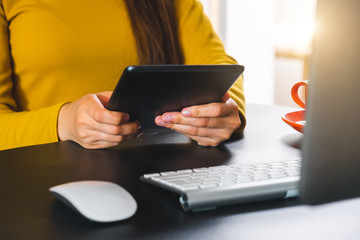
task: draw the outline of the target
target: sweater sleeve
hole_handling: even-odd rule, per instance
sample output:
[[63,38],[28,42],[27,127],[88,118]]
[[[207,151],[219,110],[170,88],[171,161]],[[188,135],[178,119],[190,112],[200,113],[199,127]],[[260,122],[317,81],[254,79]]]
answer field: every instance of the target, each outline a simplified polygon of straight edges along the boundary
[[[178,5],[179,9],[178,13],[179,27],[179,31],[182,47],[185,57],[185,64],[236,64],[237,62],[230,56],[226,54],[224,47],[220,39],[214,31],[210,21],[204,13],[202,4],[197,0],[179,0]],[[230,97],[237,103],[242,124],[239,130],[243,130],[246,124],[245,113],[245,100],[243,88],[243,76],[241,75],[230,89]]]
[[41,144],[58,141],[57,128],[58,111],[64,103],[59,103],[55,105],[44,108],[31,111],[24,111],[18,112],[15,98],[13,96],[12,64],[10,58],[9,25],[4,10],[2,1],[0,0],[0,150],[31,145]]

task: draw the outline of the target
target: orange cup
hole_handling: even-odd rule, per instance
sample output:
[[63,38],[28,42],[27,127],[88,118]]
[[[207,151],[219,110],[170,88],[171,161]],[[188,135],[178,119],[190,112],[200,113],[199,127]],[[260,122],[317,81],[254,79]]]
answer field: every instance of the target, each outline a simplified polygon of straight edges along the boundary
[[[291,95],[296,104],[297,104],[301,107],[305,109],[306,109],[306,102],[308,89],[309,83],[308,81],[301,81],[294,84],[291,90]],[[301,87],[304,87],[304,96],[301,96],[300,91],[299,91]]]

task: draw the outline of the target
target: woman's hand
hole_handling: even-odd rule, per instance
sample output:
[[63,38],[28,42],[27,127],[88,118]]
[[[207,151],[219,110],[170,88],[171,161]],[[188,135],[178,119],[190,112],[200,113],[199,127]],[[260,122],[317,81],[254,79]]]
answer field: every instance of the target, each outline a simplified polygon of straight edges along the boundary
[[76,142],[82,146],[90,149],[105,148],[115,146],[128,139],[136,137],[140,124],[139,121],[129,122],[129,115],[126,113],[110,111],[105,108],[111,96],[112,92],[101,92],[103,93],[89,94],[71,103],[65,104],[60,110],[58,122],[58,136],[61,141],[71,140]]
[[205,146],[216,146],[222,142],[230,138],[233,132],[240,127],[241,123],[237,105],[233,99],[231,99],[228,92],[224,97],[222,103],[212,103],[203,105],[193,106],[182,109],[181,113],[179,112],[168,112],[155,118],[155,122],[157,125],[169,128],[184,134],[194,140],[200,145]]

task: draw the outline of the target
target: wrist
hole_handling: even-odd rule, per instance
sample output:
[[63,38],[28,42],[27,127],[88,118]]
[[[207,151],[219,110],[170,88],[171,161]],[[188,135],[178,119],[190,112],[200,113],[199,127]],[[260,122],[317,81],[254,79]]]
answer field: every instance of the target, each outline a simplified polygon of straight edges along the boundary
[[66,103],[61,107],[59,111],[58,122],[58,126],[57,128],[59,141],[65,141],[70,140],[69,133],[68,135],[69,130],[68,129],[69,125],[67,121],[69,116],[68,111],[69,111],[70,103]]

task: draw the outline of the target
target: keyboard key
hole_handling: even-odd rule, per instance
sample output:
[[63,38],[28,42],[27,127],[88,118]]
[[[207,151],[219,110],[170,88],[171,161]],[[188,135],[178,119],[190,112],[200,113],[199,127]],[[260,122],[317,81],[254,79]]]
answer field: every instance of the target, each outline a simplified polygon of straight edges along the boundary
[[152,177],[156,179],[167,180],[181,180],[189,178],[190,175],[183,174],[181,175],[174,175],[162,176],[158,176]]
[[158,176],[160,176],[160,174],[158,173],[154,173],[150,174],[144,174],[144,178],[150,178]]
[[190,173],[194,172],[190,169],[184,169],[186,170],[181,170],[175,171],[178,173]]
[[259,176],[254,176],[254,181],[258,181],[267,180],[271,178],[269,175],[257,175]]
[[174,179],[176,180],[168,180],[168,182],[173,184],[176,185],[186,184],[187,182],[184,180],[180,180]]
[[254,181],[253,180],[253,178],[239,178],[235,181],[238,183],[246,183]]
[[275,179],[287,177],[287,174],[283,173],[275,173],[270,175],[271,177],[271,178]]
[[[233,176],[232,177],[230,176],[225,176],[221,178],[218,180],[221,182],[231,181],[234,182],[237,180],[237,177]],[[249,178],[248,176],[247,178]]]
[[254,167],[248,167],[250,166],[246,167],[242,167],[236,168],[239,170],[243,172],[250,172],[254,170]]
[[225,181],[221,181],[221,182],[217,184],[220,186],[229,185],[237,183],[237,181],[235,180],[226,180]]
[[210,184],[216,184],[220,181],[216,180],[212,180],[206,179],[208,180],[204,180],[201,182],[205,185]]
[[207,168],[197,168],[192,170],[195,172],[206,172],[210,170]]
[[160,172],[160,175],[165,176],[174,175],[177,173],[174,171],[169,171],[167,172]]
[[259,164],[252,166],[257,169],[268,169],[269,167],[269,165],[267,164]]

